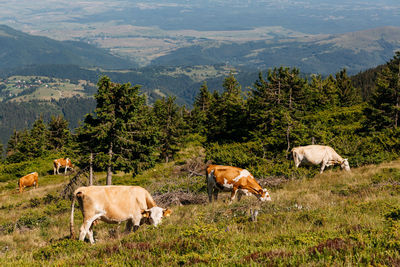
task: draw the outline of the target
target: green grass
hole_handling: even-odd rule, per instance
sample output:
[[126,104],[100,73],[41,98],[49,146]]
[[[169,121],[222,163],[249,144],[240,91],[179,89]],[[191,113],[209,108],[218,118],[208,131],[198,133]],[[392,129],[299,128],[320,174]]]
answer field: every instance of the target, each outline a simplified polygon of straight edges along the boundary
[[[218,203],[203,205],[172,206],[173,214],[164,220],[160,227],[141,226],[137,232],[123,235],[124,225],[112,225],[101,223],[94,227],[96,244],[92,245],[87,243],[68,239],[69,229],[70,201],[59,198],[60,192],[68,179],[64,176],[43,175],[39,180],[39,189],[28,189],[22,195],[5,188],[0,196],[0,265],[55,265],[59,266],[80,265],[100,266],[143,265],[150,266],[163,265],[259,265],[303,265],[310,266],[333,265],[400,265],[400,160],[389,163],[353,168],[351,173],[339,171],[328,171],[313,178],[294,179],[270,191],[272,202],[260,204],[255,198],[245,197],[239,202],[227,204],[228,194],[221,194]],[[136,184],[144,186],[153,194],[168,191],[189,191],[205,195],[204,176],[191,176],[179,170],[188,158],[202,156],[203,151],[192,146],[180,153],[175,162],[158,165],[137,177],[122,173],[113,177],[114,184]],[[75,214],[75,233],[83,220],[79,209]],[[260,213],[256,222],[250,221],[250,209],[259,209]],[[96,173],[98,183],[104,184],[104,173]]]

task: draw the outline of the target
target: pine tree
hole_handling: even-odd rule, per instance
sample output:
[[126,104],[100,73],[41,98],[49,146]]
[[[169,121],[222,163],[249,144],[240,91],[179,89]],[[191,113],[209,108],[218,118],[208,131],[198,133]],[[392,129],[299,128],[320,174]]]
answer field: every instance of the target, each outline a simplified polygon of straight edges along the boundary
[[264,151],[264,157],[276,155],[276,152],[282,153],[284,150],[287,156],[293,140],[292,134],[295,128],[299,128],[300,119],[304,114],[309,100],[306,81],[299,76],[299,70],[280,67],[269,71],[265,80],[260,72],[258,80],[255,83],[247,101],[249,113],[249,130],[253,139],[261,143]]
[[95,126],[90,126],[95,133],[94,137],[98,144],[97,150],[107,156],[107,175],[106,182],[108,185],[112,184],[112,172],[118,170],[139,172],[155,163],[153,157],[155,147],[156,139],[151,130],[152,121],[149,110],[145,105],[146,100],[144,95],[139,95],[140,86],[136,85],[132,87],[129,83],[123,84],[113,83],[108,77],[104,76],[98,81],[98,92],[94,95],[97,102],[94,118]]
[[173,158],[177,151],[179,151],[179,145],[184,132],[184,123],[182,113],[184,108],[180,108],[175,102],[175,97],[170,96],[166,99],[165,97],[156,101],[153,108],[154,115],[156,119],[156,122],[159,128],[159,144],[160,156],[168,163],[169,159]]
[[347,75],[347,73],[346,68],[342,70],[336,74],[336,84],[339,100],[339,104],[343,107],[347,107],[355,105],[360,103],[362,98],[361,95],[361,91],[354,87],[351,80]]
[[399,114],[400,116],[400,52],[396,52],[394,57],[382,70],[378,75],[378,78],[376,84],[377,90],[371,98],[368,106],[365,110],[365,115],[368,117],[365,125],[369,130],[378,131],[389,128],[398,128],[400,123]]
[[68,121],[63,118],[63,117],[59,115],[57,116],[52,116],[50,121],[48,124],[49,138],[48,140],[51,148],[59,151],[60,150],[68,143],[71,137],[71,134],[68,128]]
[[246,127],[244,127],[246,115],[245,104],[242,94],[241,86],[240,85],[232,73],[224,79],[223,86],[224,92],[220,95],[215,91],[212,98],[213,100],[210,106],[208,114],[207,133],[207,138],[209,141],[228,142],[243,140],[246,136]]
[[194,107],[191,113],[190,121],[191,127],[193,132],[196,132],[204,134],[206,131],[206,121],[208,120],[207,116],[212,102],[212,96],[208,89],[206,82],[204,82],[201,87],[199,93],[196,97],[194,103]]

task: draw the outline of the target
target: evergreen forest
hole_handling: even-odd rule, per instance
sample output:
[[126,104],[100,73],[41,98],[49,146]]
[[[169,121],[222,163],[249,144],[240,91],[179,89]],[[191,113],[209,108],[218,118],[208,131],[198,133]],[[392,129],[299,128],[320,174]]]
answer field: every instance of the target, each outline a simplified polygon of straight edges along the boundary
[[[360,76],[349,77],[345,69],[329,76],[313,75],[305,77],[298,68],[278,67],[260,73],[250,89],[244,90],[232,72],[221,81],[221,89],[211,92],[205,81],[200,87],[191,110],[177,104],[175,96],[168,96],[157,99],[152,105],[148,105],[146,97],[140,90],[140,86],[127,83],[116,83],[105,75],[98,80],[94,104],[82,103],[81,113],[88,113],[80,125],[75,124],[71,127],[68,112],[62,116],[50,110],[43,116],[35,120],[32,127],[19,131],[14,130],[4,149],[6,155],[4,163],[18,163],[45,156],[51,153],[58,153],[74,159],[78,166],[84,167],[90,164],[96,170],[107,171],[107,184],[112,184],[112,174],[119,171],[130,172],[134,176],[152,167],[158,162],[167,162],[173,160],[182,145],[190,138],[199,139],[206,151],[206,161],[246,168],[259,178],[274,176],[289,178],[315,175],[318,169],[313,167],[294,169],[290,151],[293,147],[312,144],[330,145],[344,158],[348,158],[351,167],[380,163],[400,157],[400,51],[390,61],[376,69],[370,82]],[[64,110],[73,109],[66,101],[56,104]],[[18,108],[18,104],[3,104],[11,112]],[[32,109],[40,109],[40,103],[32,103]]]

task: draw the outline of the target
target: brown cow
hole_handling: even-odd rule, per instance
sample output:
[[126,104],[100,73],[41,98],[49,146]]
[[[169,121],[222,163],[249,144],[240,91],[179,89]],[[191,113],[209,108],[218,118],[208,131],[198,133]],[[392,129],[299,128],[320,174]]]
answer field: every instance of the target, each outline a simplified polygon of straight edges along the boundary
[[127,220],[126,228],[125,232],[130,232],[133,225],[133,230],[136,231],[140,225],[141,221],[150,224],[157,226],[161,221],[162,217],[171,215],[172,210],[157,207],[155,202],[147,190],[138,186],[91,186],[87,187],[81,187],[75,190],[71,207],[70,228],[72,239],[74,235],[73,227],[74,211],[75,198],[78,200],[83,216],[83,223],[80,229],[80,233],[79,240],[83,240],[87,234],[90,242],[94,244],[93,233],[93,223],[97,220],[101,220],[110,223],[119,223]]
[[209,201],[212,202],[212,195],[214,195],[214,200],[217,200],[219,191],[230,191],[231,195],[230,202],[234,200],[237,192],[238,194],[238,199],[239,201],[242,195],[249,195],[250,193],[254,195],[261,201],[270,201],[271,199],[269,193],[259,185],[253,176],[247,170],[236,167],[229,166],[215,165],[209,165],[207,168],[207,182]]
[[65,169],[65,175],[67,172],[68,168],[74,169],[74,166],[69,158],[61,158],[59,159],[55,159],[53,162],[54,171],[54,175],[59,174],[59,171],[60,167],[64,167]]
[[35,186],[36,189],[38,186],[38,174],[37,172],[33,172],[27,175],[26,175],[19,179],[18,184],[19,189],[19,193],[22,193],[24,188],[26,187]]

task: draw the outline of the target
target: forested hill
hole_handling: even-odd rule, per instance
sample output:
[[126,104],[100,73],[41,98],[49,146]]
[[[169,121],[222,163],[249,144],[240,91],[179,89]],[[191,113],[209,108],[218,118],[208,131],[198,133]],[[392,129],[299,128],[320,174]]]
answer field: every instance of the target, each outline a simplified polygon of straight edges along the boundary
[[[52,115],[62,115],[68,120],[70,129],[77,128],[79,121],[83,120],[85,114],[93,111],[95,107],[95,101],[92,97],[97,90],[95,84],[102,75],[106,75],[116,82],[138,84],[142,86],[140,91],[147,95],[147,100],[149,104],[164,96],[171,95],[175,96],[178,104],[191,108],[202,84],[205,81],[210,92],[223,90],[223,80],[229,73],[229,68],[225,68],[224,65],[188,67],[152,67],[123,71],[107,71],[99,69],[87,69],[73,65],[39,65],[13,69],[4,69],[0,72],[0,76],[5,79],[16,75],[20,75],[28,77],[32,76],[43,75],[52,79],[70,80],[70,87],[78,87],[79,80],[89,81],[92,85],[87,87],[82,91],[76,91],[89,97],[74,97],[50,101],[44,101],[43,93],[35,93],[36,97],[24,102],[24,97],[29,97],[28,93],[33,94],[32,88],[17,94],[18,102],[9,103],[16,97],[0,102],[0,142],[6,144],[14,130],[20,130],[31,127],[35,120],[41,116],[47,122]],[[363,72],[351,77],[352,84],[362,93],[363,100],[367,101],[375,90],[377,75],[386,64]],[[254,84],[258,76],[258,72],[249,70],[237,70],[235,77],[244,90],[248,91]],[[0,96],[6,95],[8,91],[0,88]]]
[[112,68],[125,68],[135,66],[133,63],[125,59],[115,56],[104,50],[83,42],[69,41],[58,41],[45,37],[30,35],[13,29],[4,25],[0,25],[0,68],[6,68],[19,67],[34,64],[73,64],[88,67],[92,66]]
[[[64,118],[53,117],[49,123],[40,118],[34,122],[31,129],[14,132],[8,143],[6,161],[18,162],[45,155],[54,150],[71,155],[84,164],[88,158],[88,153],[95,153],[96,168],[104,169],[106,164],[109,178],[112,170],[131,171],[135,174],[153,166],[158,161],[168,161],[174,158],[182,143],[191,138],[193,134],[202,140],[206,151],[206,159],[216,163],[248,168],[256,177],[275,176],[293,177],[314,175],[316,168],[296,170],[291,163],[290,152],[293,147],[311,144],[330,145],[344,158],[348,158],[351,167],[376,163],[400,157],[400,141],[399,80],[400,51],[387,64],[381,68],[377,77],[374,90],[367,99],[363,99],[359,88],[355,87],[345,69],[331,76],[313,75],[307,78],[303,77],[299,69],[284,67],[275,68],[260,74],[246,93],[232,72],[222,80],[221,91],[210,92],[206,83],[202,84],[191,109],[178,105],[175,98],[171,96],[158,99],[151,105],[146,104],[146,97],[140,93],[140,86],[116,83],[106,76],[101,78],[97,84],[98,89],[95,95],[96,109],[72,135]],[[61,148],[56,140],[62,140],[64,144]]]

